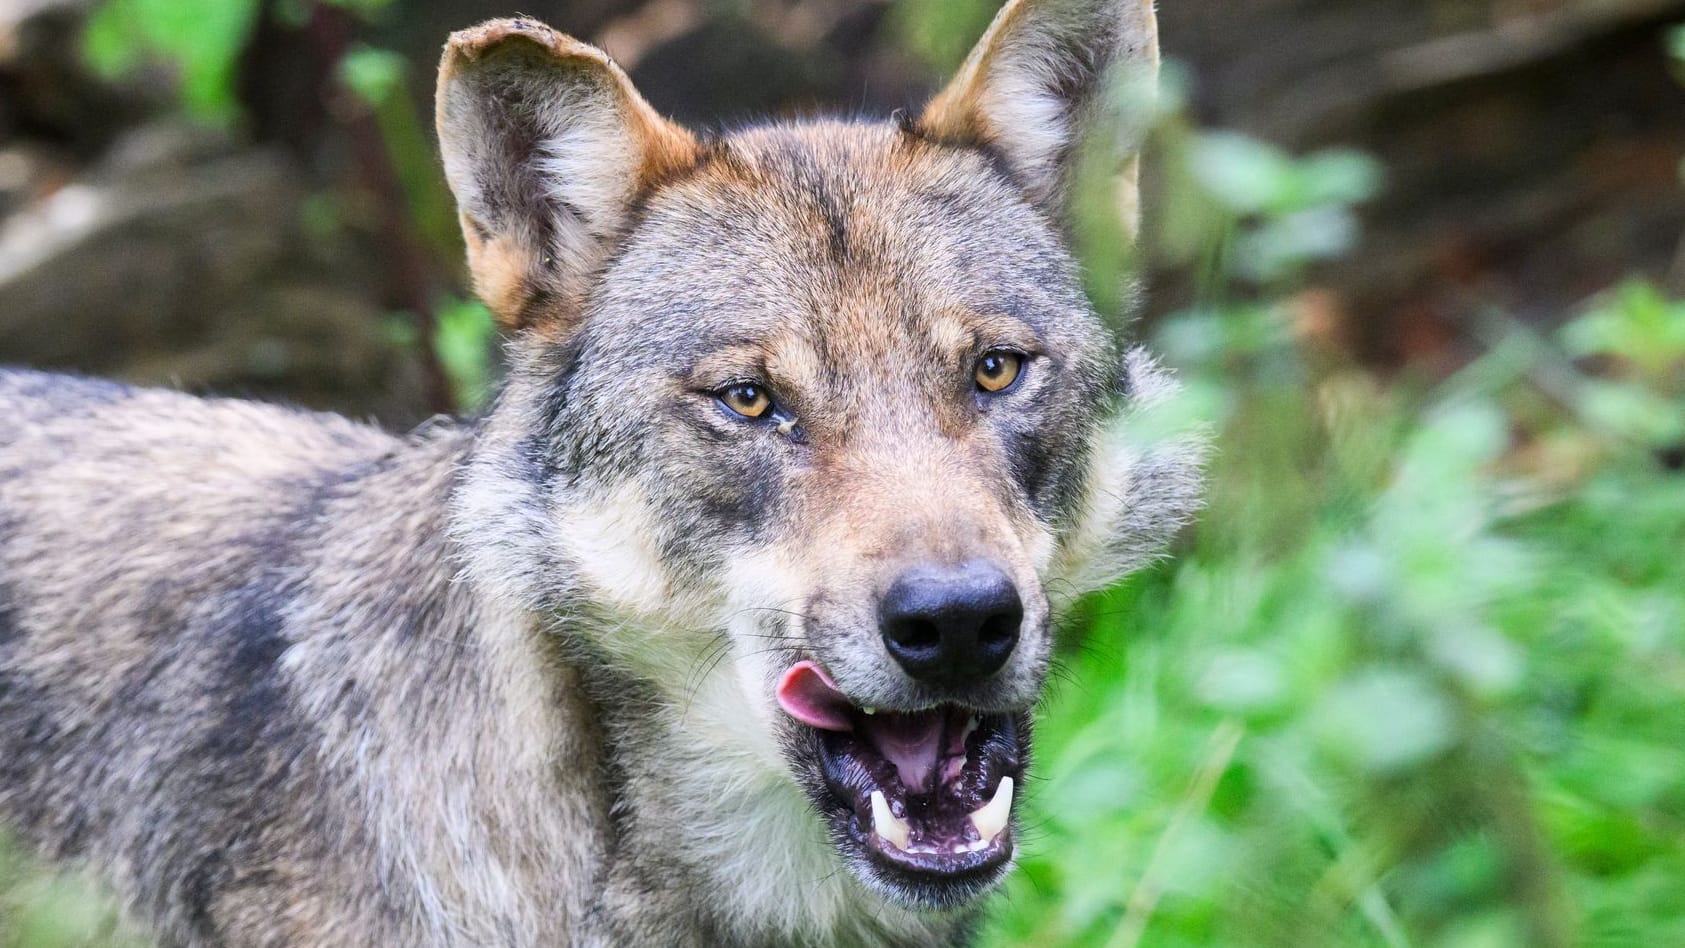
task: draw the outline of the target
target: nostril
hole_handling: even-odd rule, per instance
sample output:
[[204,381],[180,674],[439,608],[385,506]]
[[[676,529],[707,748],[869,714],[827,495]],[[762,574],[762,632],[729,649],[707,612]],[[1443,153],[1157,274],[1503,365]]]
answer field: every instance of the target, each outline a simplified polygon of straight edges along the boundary
[[911,652],[934,651],[940,647],[941,634],[937,624],[920,616],[910,615],[889,618],[884,624],[884,635],[900,648]]
[[1009,612],[1003,612],[990,616],[984,623],[979,635],[979,644],[988,647],[995,647],[1002,643],[1009,643],[1015,641],[1021,624],[1021,609],[1014,609]]
[[1016,587],[1001,569],[984,561],[951,566],[918,566],[899,576],[881,600],[880,628],[887,652],[914,678],[951,685],[963,684],[992,675],[1007,663],[1019,639],[1023,608]]
[[992,673],[1005,664],[1017,644],[1022,624],[1022,606],[1014,592],[1012,605],[989,616],[984,622],[978,636],[978,647],[980,664],[986,673]]

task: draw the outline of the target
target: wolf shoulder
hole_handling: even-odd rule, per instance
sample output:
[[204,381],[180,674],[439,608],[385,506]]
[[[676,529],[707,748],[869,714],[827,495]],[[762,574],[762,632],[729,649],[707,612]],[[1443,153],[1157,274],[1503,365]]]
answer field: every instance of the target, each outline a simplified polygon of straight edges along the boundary
[[402,438],[340,416],[239,399],[198,397],[164,389],[139,387],[102,379],[0,366],[0,471],[103,457],[155,464],[164,472],[214,462],[203,474],[216,475],[219,469],[251,475],[323,468],[392,450],[402,445]]
[[[0,369],[0,586],[9,601],[23,597],[55,610],[68,629],[102,621],[149,624],[140,605],[156,601],[164,589],[184,602],[231,583],[239,583],[276,558],[289,533],[300,533],[315,501],[360,471],[403,452],[404,439],[339,417],[238,400],[200,398],[180,393],[34,371]],[[91,614],[99,603],[109,615]]]

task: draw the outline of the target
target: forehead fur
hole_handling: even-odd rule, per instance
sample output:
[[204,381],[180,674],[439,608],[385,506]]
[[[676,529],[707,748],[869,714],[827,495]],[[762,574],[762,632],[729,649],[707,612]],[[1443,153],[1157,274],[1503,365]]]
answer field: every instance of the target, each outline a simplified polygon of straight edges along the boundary
[[638,319],[638,335],[723,346],[797,334],[830,357],[843,350],[894,349],[939,338],[958,343],[989,321],[1018,323],[1052,351],[1076,349],[1096,330],[1071,259],[1051,223],[984,152],[932,143],[889,124],[815,123],[752,128],[711,145],[692,172],[657,187],[646,198],[621,253],[604,277],[593,318],[611,323]]

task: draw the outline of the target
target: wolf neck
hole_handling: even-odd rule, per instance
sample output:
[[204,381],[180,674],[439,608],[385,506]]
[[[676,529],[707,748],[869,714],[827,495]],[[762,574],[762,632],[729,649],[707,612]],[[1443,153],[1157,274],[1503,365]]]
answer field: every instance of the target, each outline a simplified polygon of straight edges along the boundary
[[841,861],[806,796],[788,774],[774,733],[749,706],[728,657],[719,657],[720,638],[697,636],[706,646],[669,640],[674,662],[690,669],[681,688],[674,679],[629,666],[624,655],[609,657],[598,643],[603,635],[673,635],[675,629],[644,629],[624,620],[605,627],[600,616],[559,618],[555,634],[564,643],[575,678],[587,691],[603,739],[602,764],[615,819],[606,859],[601,915],[611,927],[602,933],[608,944],[789,945],[927,945],[952,943],[951,922],[890,907],[866,891]]
[[493,773],[498,792],[509,794],[501,819],[520,827],[552,863],[557,849],[571,851],[570,880],[591,879],[557,888],[594,893],[594,904],[570,908],[570,919],[588,919],[571,940],[581,944],[821,945],[930,944],[948,941],[946,926],[881,903],[843,866],[810,804],[789,773],[769,722],[747,702],[732,656],[718,654],[726,639],[714,633],[655,628],[585,605],[579,594],[592,583],[558,559],[521,426],[502,427],[496,417],[477,436],[455,482],[451,532],[465,566],[463,587],[472,589],[484,685],[501,684],[501,697],[481,700],[500,717],[478,722],[461,737],[496,750],[457,752],[462,787],[483,786]]
[[300,566],[309,594],[300,596],[289,623],[297,632],[283,659],[303,718],[321,727],[322,807],[344,813],[346,835],[371,849],[366,892],[353,897],[382,907],[387,943],[435,946],[568,943],[586,906],[608,819],[594,761],[597,744],[571,669],[544,660],[527,618],[457,580],[462,569],[445,510],[474,437],[471,429],[445,429],[421,437],[385,457],[332,477],[333,489],[318,502]]
[[[594,881],[582,887],[595,898],[571,909],[570,923],[584,920],[570,943],[612,945],[926,945],[951,943],[950,924],[885,905],[866,891],[840,861],[810,803],[787,773],[771,733],[747,707],[728,660],[714,662],[706,651],[694,654],[689,685],[676,691],[599,648],[602,636],[654,633],[623,622],[605,627],[600,616],[507,612],[500,633],[522,643],[495,676],[510,683],[501,722],[481,725],[489,732],[549,748],[548,757],[510,771],[507,763],[515,748],[501,750],[465,770],[463,783],[504,766],[497,782],[516,822],[548,832],[546,856],[573,849],[571,871]],[[488,617],[499,609],[481,606]]]

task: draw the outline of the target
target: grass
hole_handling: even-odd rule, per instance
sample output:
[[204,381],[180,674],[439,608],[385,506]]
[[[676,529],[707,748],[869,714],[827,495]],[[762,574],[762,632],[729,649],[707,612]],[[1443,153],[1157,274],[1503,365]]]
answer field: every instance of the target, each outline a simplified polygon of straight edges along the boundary
[[1292,158],[1264,144],[1187,127],[1172,86],[1160,136],[1166,190],[1157,239],[1206,272],[1205,298],[1224,302],[1168,319],[1153,340],[1186,380],[1188,412],[1217,428],[1207,511],[1171,560],[1087,603],[1068,640],[1061,676],[1038,724],[1039,778],[1030,784],[1022,867],[993,911],[984,945],[1169,946],[1647,946],[1685,943],[1685,417],[1685,306],[1640,280],[1610,289],[1547,334],[1491,313],[1471,328],[1485,350],[1449,379],[1381,378],[1351,363],[1317,331],[1317,298],[1302,287],[1313,263],[1349,251],[1359,239],[1352,208],[1383,185],[1379,169],[1351,152]]
[[[1239,353],[1215,346],[1183,367],[1223,418],[1209,510],[1176,559],[1092,602],[1066,657],[1066,674],[1039,725],[1040,780],[1032,786],[1027,853],[990,930],[989,945],[1398,945],[1444,946],[1685,944],[1685,547],[1685,490],[1672,423],[1685,418],[1685,311],[1638,284],[1603,299],[1552,343],[1517,327],[1488,355],[1442,385],[1383,387],[1364,372],[1337,364],[1315,369],[1277,306],[1274,343]],[[1573,349],[1606,374],[1581,376]]]

